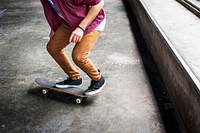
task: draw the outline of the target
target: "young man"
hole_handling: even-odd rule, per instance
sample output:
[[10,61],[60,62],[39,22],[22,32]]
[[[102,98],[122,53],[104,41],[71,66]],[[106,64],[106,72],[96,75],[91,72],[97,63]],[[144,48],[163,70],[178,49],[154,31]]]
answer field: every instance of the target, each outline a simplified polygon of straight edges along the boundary
[[88,57],[89,53],[93,47],[105,25],[105,13],[103,8],[104,2],[103,0],[41,0],[46,18],[51,28],[50,36],[50,40],[47,45],[47,49],[50,54],[54,59],[60,66],[68,76],[68,78],[62,82],[56,83],[56,87],[60,88],[64,88],[72,86],[78,86],[82,85],[82,79],[80,74],[76,68],[72,64],[68,57],[63,50],[67,45],[71,43],[75,43],[72,53],[72,58],[75,64],[87,74],[92,80],[90,85],[86,91],[84,95],[93,95],[101,91],[105,84],[105,80],[101,73],[95,66],[92,61]]

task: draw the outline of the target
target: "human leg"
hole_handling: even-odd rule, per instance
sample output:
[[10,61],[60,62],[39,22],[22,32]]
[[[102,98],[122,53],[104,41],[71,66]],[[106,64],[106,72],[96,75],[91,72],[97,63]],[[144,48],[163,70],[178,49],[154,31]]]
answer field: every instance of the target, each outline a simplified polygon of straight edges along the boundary
[[[50,54],[54,59],[60,66],[69,77],[69,78],[73,80],[71,81],[80,79],[80,74],[77,70],[72,64],[70,60],[64,51],[64,49],[69,43],[68,41],[72,31],[72,29],[64,23],[57,29],[57,30],[52,38],[47,45],[47,49]],[[68,80],[66,80],[65,83],[70,81]],[[82,84],[82,79],[81,82]]]
[[93,80],[99,80],[100,78],[100,73],[91,60],[88,56],[90,52],[98,38],[100,34],[100,32],[98,31],[93,31],[88,34],[84,35],[81,41],[82,42],[77,43],[74,48],[72,53],[72,57],[75,64],[80,68]]
[[96,42],[101,32],[99,31],[92,31],[91,33],[84,35],[81,41],[82,42],[77,43],[74,48],[73,51],[72,56],[73,60],[78,67],[80,68],[92,79],[91,84],[88,88],[87,92],[86,90],[86,95],[93,95],[101,91],[104,85],[105,85],[105,81],[103,76],[102,76],[100,72],[95,66],[91,60],[92,59],[89,59],[88,55]]

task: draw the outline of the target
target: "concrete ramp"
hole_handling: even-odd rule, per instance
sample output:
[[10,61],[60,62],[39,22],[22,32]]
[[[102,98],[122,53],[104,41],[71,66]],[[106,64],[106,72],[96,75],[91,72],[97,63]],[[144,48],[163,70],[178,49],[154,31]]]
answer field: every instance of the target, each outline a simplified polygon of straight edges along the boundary
[[173,0],[156,0],[152,1],[144,0],[128,0],[131,4],[134,13],[140,26],[141,31],[156,62],[159,68],[160,72],[167,87],[169,93],[173,102],[183,121],[186,127],[189,132],[196,133],[200,132],[200,98],[199,94],[200,86],[200,81],[199,83],[200,75],[199,67],[200,61],[200,51],[199,53],[200,45],[200,19],[194,14],[188,10],[178,2]]

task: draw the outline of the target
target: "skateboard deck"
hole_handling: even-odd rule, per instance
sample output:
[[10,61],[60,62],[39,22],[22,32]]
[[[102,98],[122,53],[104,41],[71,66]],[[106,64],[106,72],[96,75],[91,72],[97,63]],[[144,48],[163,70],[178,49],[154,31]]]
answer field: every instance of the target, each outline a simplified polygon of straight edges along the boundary
[[73,96],[76,97],[76,103],[81,103],[83,99],[85,99],[89,97],[92,97],[90,96],[86,96],[85,94],[85,90],[77,87],[70,87],[62,89],[58,88],[55,87],[55,82],[52,82],[44,78],[38,77],[40,78],[36,78],[35,81],[37,84],[45,88],[42,89],[42,93],[45,94],[49,93],[48,92],[48,90],[53,90],[57,92],[65,93]]

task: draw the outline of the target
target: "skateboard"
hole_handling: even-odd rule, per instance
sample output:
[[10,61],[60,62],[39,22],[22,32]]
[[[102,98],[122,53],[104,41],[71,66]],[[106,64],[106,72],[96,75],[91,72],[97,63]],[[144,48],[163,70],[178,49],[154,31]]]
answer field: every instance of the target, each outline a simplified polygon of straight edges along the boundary
[[68,87],[63,89],[57,88],[55,86],[55,82],[52,82],[44,78],[38,77],[40,78],[36,78],[35,81],[37,84],[45,88],[42,89],[42,93],[45,95],[47,94],[49,90],[53,90],[54,91],[68,94],[74,96],[76,99],[76,103],[80,104],[81,103],[83,99],[87,99],[88,97],[92,97],[90,96],[85,95],[85,90],[77,87]]

